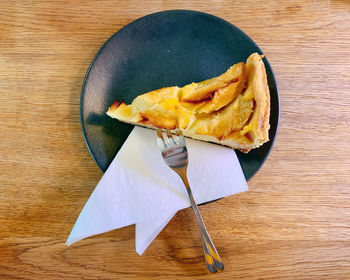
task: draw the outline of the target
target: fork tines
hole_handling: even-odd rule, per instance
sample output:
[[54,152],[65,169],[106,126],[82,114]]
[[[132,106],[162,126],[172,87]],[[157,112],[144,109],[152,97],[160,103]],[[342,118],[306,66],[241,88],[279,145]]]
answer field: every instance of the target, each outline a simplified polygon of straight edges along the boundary
[[178,130],[173,131],[173,134],[170,130],[164,129],[157,129],[158,142],[161,146],[163,148],[168,148],[176,146],[183,146],[185,145],[185,141],[180,130],[176,129]]

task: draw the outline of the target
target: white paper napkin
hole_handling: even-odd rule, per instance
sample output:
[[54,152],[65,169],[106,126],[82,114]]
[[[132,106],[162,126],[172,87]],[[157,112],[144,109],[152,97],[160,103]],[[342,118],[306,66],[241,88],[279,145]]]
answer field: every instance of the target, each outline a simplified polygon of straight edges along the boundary
[[[177,211],[190,206],[186,190],[179,176],[164,163],[157,143],[155,131],[145,128],[135,127],[103,176],[84,207],[66,243],[68,245],[87,237],[130,225],[136,224],[136,251],[141,255],[171,219]],[[245,178],[234,150],[217,145],[185,138],[189,155],[188,178],[194,198],[198,204],[242,192],[248,189]]]

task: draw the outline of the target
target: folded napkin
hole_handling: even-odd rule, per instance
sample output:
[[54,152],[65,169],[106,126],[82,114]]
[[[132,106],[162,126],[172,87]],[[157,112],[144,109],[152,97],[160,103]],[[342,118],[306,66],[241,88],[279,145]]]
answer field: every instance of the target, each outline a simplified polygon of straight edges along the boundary
[[[141,255],[176,213],[179,210],[190,206],[190,202],[185,188],[179,176],[166,165],[162,158],[157,142],[155,131],[145,128],[135,127],[110,165],[85,205],[66,243],[69,245],[84,238],[126,226],[136,224],[136,251]],[[206,202],[248,190],[245,178],[234,150],[217,145],[186,138],[189,161],[187,173],[192,192],[197,204]]]

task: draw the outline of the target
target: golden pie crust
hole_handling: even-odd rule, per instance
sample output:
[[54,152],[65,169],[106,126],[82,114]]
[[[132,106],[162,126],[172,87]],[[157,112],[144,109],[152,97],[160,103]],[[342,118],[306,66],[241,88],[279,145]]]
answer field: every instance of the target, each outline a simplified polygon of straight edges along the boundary
[[258,53],[252,53],[245,62],[236,63],[220,76],[197,83],[192,83],[181,88],[176,86],[162,88],[137,96],[131,104],[127,105],[120,100],[116,100],[106,113],[111,117],[127,123],[153,128],[162,128],[171,130],[180,129],[185,136],[200,140],[212,142],[231,147],[246,152],[258,147],[269,140],[268,136],[270,109],[270,97],[265,68],[262,58]]

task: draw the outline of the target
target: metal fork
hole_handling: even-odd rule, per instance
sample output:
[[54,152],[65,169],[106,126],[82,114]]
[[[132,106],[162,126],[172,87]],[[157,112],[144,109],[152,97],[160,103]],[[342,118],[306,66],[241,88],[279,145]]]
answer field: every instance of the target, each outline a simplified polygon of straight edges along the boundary
[[176,135],[174,135],[168,130],[157,129],[157,137],[162,156],[166,164],[180,176],[186,188],[195,216],[203,246],[207,267],[210,272],[213,273],[224,270],[224,265],[207,231],[196,203],[193,197],[187,178],[188,155],[185,140],[180,131],[176,131]]

